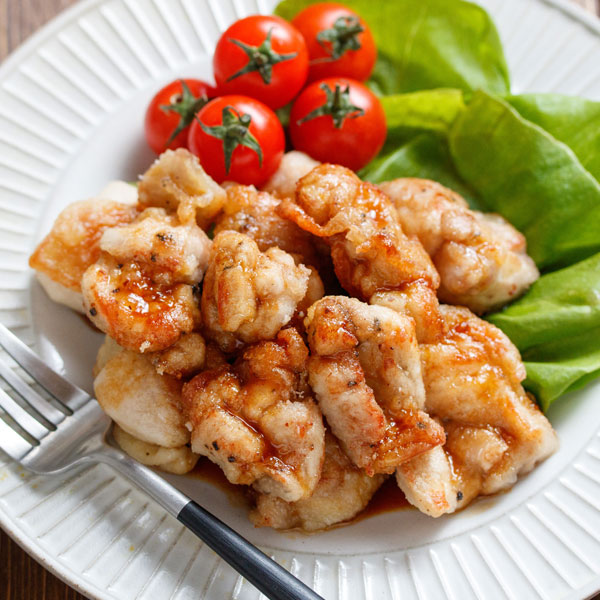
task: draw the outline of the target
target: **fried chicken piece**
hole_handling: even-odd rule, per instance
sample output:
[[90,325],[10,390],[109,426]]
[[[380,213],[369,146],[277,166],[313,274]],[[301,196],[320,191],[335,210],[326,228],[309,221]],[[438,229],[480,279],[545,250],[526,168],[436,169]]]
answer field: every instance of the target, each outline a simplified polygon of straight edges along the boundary
[[382,183],[379,187],[393,200],[402,228],[407,234],[418,237],[433,261],[441,277],[439,296],[442,301],[466,306],[478,314],[498,308],[522,295],[539,276],[536,265],[526,253],[526,242],[524,236],[499,215],[470,210],[465,200],[458,194],[431,180],[406,178]]
[[108,415],[114,420],[113,437],[122,449],[133,458],[146,465],[156,467],[168,472],[180,474],[191,471],[199,457],[188,448],[189,432],[185,427],[180,404],[181,384],[171,377],[160,377],[154,370],[147,357],[130,352],[118,346],[114,340],[107,336],[99,350],[94,368],[94,387],[97,400]]
[[[325,292],[323,282],[316,268],[312,266],[306,266],[309,271],[309,276],[307,284],[307,290],[304,297],[300,301],[292,318],[290,324],[300,331],[304,333],[304,319],[310,306],[323,297]],[[297,260],[297,254],[293,257]]]
[[[395,290],[412,296],[412,288],[417,286],[421,297],[427,293],[426,306],[431,307],[437,304],[436,291],[439,285],[439,277],[429,257],[417,239],[406,237],[399,223],[394,206],[387,196],[376,187],[362,181],[350,170],[340,166],[324,164],[315,168],[298,182],[295,202],[289,199],[283,200],[278,209],[281,215],[295,222],[303,229],[327,241],[331,249],[331,254],[336,274],[343,288],[353,296],[368,300],[377,292]],[[408,303],[418,310],[412,316],[421,323],[420,332],[426,334],[427,339],[434,339],[441,334],[441,322],[439,318],[421,317],[419,303]],[[422,331],[426,324],[430,331]]]
[[82,279],[84,303],[90,319],[102,331],[106,332],[122,346],[137,352],[152,352],[162,350],[174,344],[182,334],[192,331],[201,319],[192,285],[199,282],[207,265],[211,243],[204,232],[194,223],[180,224],[176,216],[167,214],[165,210],[153,208],[143,211],[136,220],[128,225],[107,230],[99,242],[103,252],[98,261],[87,269]]
[[333,435],[326,433],[325,440],[325,456],[320,479],[311,496],[295,502],[287,502],[275,496],[263,494],[259,494],[256,500],[256,507],[250,512],[250,519],[255,526],[264,526],[279,529],[290,529],[297,528],[307,531],[321,530],[352,519],[365,508],[372,497],[384,481],[386,476],[379,474],[369,477],[365,472],[354,465],[344,453]]
[[222,231],[214,239],[210,264],[204,281],[201,306],[206,336],[217,343],[223,351],[231,352],[243,344],[274,338],[278,331],[290,321],[298,305],[306,294],[310,271],[302,265],[296,265],[292,256],[275,247],[261,253],[256,243],[246,235],[231,231]]
[[160,207],[176,213],[182,225],[195,222],[204,229],[208,228],[222,209],[226,200],[225,192],[202,168],[197,157],[184,148],[164,151],[141,177],[138,187],[139,202],[142,207]]
[[228,365],[201,373],[183,386],[183,402],[191,430],[192,450],[208,457],[221,467],[230,482],[238,484],[253,485],[258,491],[293,502],[310,496],[319,479],[324,453],[324,428],[320,411],[312,398],[305,371],[308,351],[297,331],[290,328],[279,332],[274,341],[263,341],[247,348],[232,368]]
[[304,153],[299,151],[294,150],[284,154],[278,168],[268,181],[262,187],[263,190],[280,198],[294,198],[298,180],[307,174],[320,163]]
[[450,513],[456,510],[458,502],[458,490],[457,483],[452,466],[445,448],[439,446],[399,465],[396,471],[396,481],[408,501],[422,512],[433,517],[438,517],[446,513]]
[[177,378],[188,377],[198,372],[205,366],[206,360],[206,345],[204,339],[200,333],[194,332],[183,334],[173,345],[161,351],[149,355],[151,361],[159,375],[167,374]]
[[367,305],[354,298],[329,296],[315,303],[309,310],[305,321],[311,353],[309,364],[309,380],[329,425],[350,459],[370,475],[377,473],[392,473],[399,464],[444,442],[445,436],[442,428],[423,411],[425,400],[418,346],[413,319],[384,307]]
[[84,312],[81,291],[81,278],[86,269],[97,260],[101,252],[99,242],[105,230],[111,227],[128,223],[136,217],[138,210],[136,206],[137,194],[135,187],[123,182],[116,181],[110,183],[97,197],[69,205],[58,215],[51,230],[39,244],[29,260],[30,267],[36,270],[36,276],[51,299],[80,312]]
[[142,441],[131,435],[115,424],[113,428],[112,433],[114,439],[122,450],[139,462],[147,466],[154,467],[166,472],[182,475],[192,470],[195,466],[200,456],[193,453],[187,445],[175,448],[168,448]]
[[[448,330],[441,342],[421,345],[421,357],[426,393],[426,410],[442,422],[447,434],[447,440],[444,449],[449,467],[443,468],[440,455],[436,458],[437,472],[420,465],[403,464],[399,467],[398,483],[412,503],[433,517],[463,507],[478,495],[491,494],[511,487],[517,479],[555,451],[558,443],[556,435],[549,422],[522,387],[521,382],[525,377],[525,370],[517,349],[499,329],[477,317],[466,308],[441,305],[441,312]],[[447,505],[437,499],[446,497]],[[426,461],[428,457],[422,456],[417,460]]]
[[226,187],[227,199],[223,213],[216,219],[215,234],[228,230],[235,231],[247,235],[255,241],[259,249],[263,252],[275,246],[286,252],[300,255],[302,264],[318,266],[319,260],[315,250],[314,238],[291,221],[283,218],[277,214],[276,209],[280,202],[278,198],[266,192],[259,192],[252,186],[233,184]]
[[132,261],[144,266],[146,272],[152,271],[152,279],[159,284],[187,283],[193,285],[201,281],[207,268],[212,243],[203,230],[193,222],[182,225],[177,216],[168,214],[164,209],[150,208],[143,211],[132,223],[107,229],[100,238],[100,248],[120,262]]
[[119,263],[107,254],[87,270],[82,280],[85,307],[90,320],[102,331],[110,335],[120,345],[136,352],[155,352],[167,348],[175,343],[183,333],[191,332],[200,321],[200,314],[192,286],[185,284],[175,284],[170,286],[158,285],[135,262]]
[[182,383],[174,377],[158,375],[148,357],[120,348],[115,348],[114,343],[107,338],[105,342],[107,353],[99,352],[100,364],[96,367],[97,374],[94,380],[95,397],[108,416],[112,419],[125,431],[141,441],[167,448],[179,448],[190,442],[190,434],[186,427],[181,407],[181,393]]
[[104,367],[109,360],[120,353],[123,349],[114,339],[107,335],[105,335],[104,340],[97,353],[95,363],[92,369],[92,374],[94,379]]
[[419,343],[432,343],[440,339],[443,332],[443,321],[440,315],[438,298],[432,293],[430,285],[424,279],[407,285],[398,290],[377,292],[370,297],[369,304],[385,306],[399,313],[411,316],[415,322],[417,339]]

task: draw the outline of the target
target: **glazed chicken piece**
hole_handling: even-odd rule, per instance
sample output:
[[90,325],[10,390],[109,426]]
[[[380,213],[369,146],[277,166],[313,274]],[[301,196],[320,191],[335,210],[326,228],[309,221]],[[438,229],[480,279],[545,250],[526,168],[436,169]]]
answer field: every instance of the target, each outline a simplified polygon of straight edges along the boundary
[[171,472],[182,473],[192,469],[199,457],[188,448],[190,437],[181,408],[181,393],[182,383],[173,377],[158,375],[148,357],[121,348],[108,336],[99,351],[95,367],[94,389],[96,398],[103,409],[118,425],[114,432],[115,439],[125,451],[144,464],[155,466]]
[[438,449],[402,465],[397,470],[397,480],[409,500],[421,510],[433,516],[451,512],[466,505],[478,495],[492,494],[511,487],[520,475],[528,472],[539,462],[554,452],[558,444],[556,435],[547,419],[520,385],[526,374],[518,351],[501,331],[489,323],[478,318],[466,308],[441,305],[441,311],[448,330],[441,342],[421,345],[421,357],[426,393],[425,409],[443,424],[447,435],[443,457]]
[[383,183],[379,186],[394,202],[402,228],[407,234],[417,236],[432,259],[441,277],[439,296],[442,301],[466,306],[478,314],[498,308],[522,295],[539,276],[536,265],[526,253],[526,242],[524,236],[499,215],[470,210],[465,200],[458,194],[432,180],[406,178]]
[[200,314],[192,286],[187,284],[176,284],[169,286],[157,286],[151,277],[136,262],[119,263],[109,255],[104,255],[100,260],[87,270],[82,280],[85,306],[90,319],[98,328],[116,339],[121,346],[140,353],[160,351],[174,344],[182,334],[193,330],[200,322]]
[[284,154],[277,170],[263,186],[263,190],[280,198],[294,198],[298,180],[307,174],[320,163],[316,161],[303,152],[295,151],[291,151]]
[[184,148],[164,151],[141,178],[138,186],[139,202],[142,207],[160,207],[172,212],[176,212],[180,222],[185,225],[194,222],[206,230],[222,209],[226,200],[225,192],[202,168],[197,157]]
[[245,344],[273,338],[281,328],[289,322],[306,293],[310,272],[304,265],[296,265],[292,256],[275,246],[262,253],[256,243],[246,235],[231,231],[221,231],[214,239],[209,267],[204,281],[201,306],[206,337],[216,342],[223,351],[231,352]]
[[[395,209],[389,198],[376,187],[362,181],[350,170],[340,166],[324,164],[315,168],[298,182],[295,202],[289,199],[283,200],[278,210],[282,215],[298,224],[301,228],[328,242],[336,274],[343,288],[353,296],[368,300],[378,291],[395,291],[401,297],[419,294],[420,302],[405,302],[406,306],[414,307],[416,312],[410,314],[417,321],[420,339],[435,340],[441,333],[441,320],[436,312],[439,277],[429,257],[418,240],[406,236],[398,222]],[[424,300],[425,308],[420,307]]]
[[279,529],[290,529],[297,528],[307,531],[321,530],[352,519],[365,508],[372,497],[385,479],[385,475],[377,474],[370,477],[361,469],[355,466],[344,453],[333,435],[326,433],[325,440],[325,456],[320,479],[311,496],[295,502],[287,502],[273,495],[259,494],[256,500],[256,506],[250,514],[250,519],[255,526],[264,526]]
[[311,353],[309,364],[309,379],[323,413],[333,433],[340,441],[343,449],[354,464],[365,469],[368,475],[376,473],[392,473],[398,465],[445,442],[444,430],[424,412],[425,396],[418,348],[413,319],[384,307],[368,305],[354,298],[328,296],[314,304],[309,310],[305,321]]
[[437,298],[432,292],[430,285],[424,280],[419,280],[399,290],[385,291],[377,291],[369,300],[369,304],[384,306],[402,314],[410,315],[415,322],[417,339],[419,343],[431,343],[439,340],[443,333],[443,322],[439,310],[439,302]]
[[159,208],[147,208],[132,223],[107,229],[100,238],[100,248],[120,262],[132,261],[151,268],[156,283],[168,285],[175,283],[187,283],[192,285],[201,281],[208,264],[211,242],[205,233],[194,222],[182,224],[177,217]]
[[138,214],[136,188],[124,182],[115,181],[110,183],[97,197],[69,205],[58,216],[51,230],[37,247],[29,260],[29,265],[36,270],[36,276],[51,299],[80,312],[84,312],[81,290],[81,279],[86,269],[98,259],[101,251],[99,243],[104,231],[111,227],[131,222]]
[[309,497],[319,480],[324,453],[324,428],[321,414],[311,395],[306,379],[306,365],[308,351],[297,331],[291,328],[280,331],[274,341],[263,341],[247,348],[232,368],[226,364],[218,368],[203,372],[184,385],[183,396],[184,409],[188,417],[193,451],[206,456],[221,467],[230,482],[237,484],[253,485],[258,491],[292,502]]
[[152,444],[141,440],[131,435],[115,424],[112,431],[112,436],[122,450],[131,457],[142,464],[147,466],[154,467],[166,472],[181,475],[186,474],[194,468],[199,459],[199,455],[193,453],[187,445],[175,448],[168,448],[156,444]]
[[275,246],[291,254],[296,254],[300,256],[300,262],[306,265],[318,265],[318,259],[315,249],[314,238],[291,221],[283,218],[277,214],[276,209],[281,200],[266,192],[259,192],[254,187],[233,184],[226,187],[227,199],[223,213],[216,219],[215,234],[227,230],[236,231],[247,235],[255,241],[259,249],[263,252]]
[[198,372],[205,366],[207,353],[205,341],[201,334],[193,331],[192,333],[184,334],[171,346],[161,351],[149,354],[151,362],[159,375],[167,374],[177,378],[188,377]]
[[[300,331],[305,332],[304,319],[310,306],[323,297],[325,292],[323,282],[320,277],[319,272],[313,266],[306,266],[309,271],[309,276],[307,284],[307,290],[304,296],[296,306],[296,310],[290,322],[290,324]],[[293,256],[297,261],[297,254]]]
[[137,352],[155,352],[173,345],[182,334],[192,331],[201,319],[192,287],[201,280],[208,261],[211,242],[203,231],[193,222],[181,225],[176,216],[167,214],[164,209],[153,208],[143,211],[135,221],[127,225],[106,230],[100,240],[101,256],[95,264],[88,268],[81,281],[85,307],[92,322],[102,331],[106,332],[122,346]]
[[297,328],[303,328],[302,322],[309,306],[324,295],[324,286],[318,271],[313,265],[321,266],[325,259],[316,252],[313,236],[299,228],[295,223],[279,216],[275,210],[281,201],[267,192],[259,192],[252,186],[232,184],[226,186],[227,200],[224,211],[216,220],[215,234],[225,231],[236,231],[246,235],[255,241],[260,251],[264,252],[273,247],[277,247],[291,255],[297,265],[303,264],[310,271],[305,297],[297,304],[296,312],[290,323]]

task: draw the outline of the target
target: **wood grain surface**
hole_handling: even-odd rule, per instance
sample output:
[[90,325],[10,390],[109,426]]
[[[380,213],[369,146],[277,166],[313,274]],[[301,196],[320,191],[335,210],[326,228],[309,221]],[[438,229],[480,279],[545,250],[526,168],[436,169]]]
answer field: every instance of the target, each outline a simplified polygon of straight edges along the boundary
[[[4,533],[0,529],[0,600],[86,600],[84,596],[76,592],[41,566]],[[59,12],[76,2],[76,0],[0,0],[0,62],[24,40]],[[570,0],[591,11],[600,14],[600,0]],[[595,600],[600,600],[598,595]]]

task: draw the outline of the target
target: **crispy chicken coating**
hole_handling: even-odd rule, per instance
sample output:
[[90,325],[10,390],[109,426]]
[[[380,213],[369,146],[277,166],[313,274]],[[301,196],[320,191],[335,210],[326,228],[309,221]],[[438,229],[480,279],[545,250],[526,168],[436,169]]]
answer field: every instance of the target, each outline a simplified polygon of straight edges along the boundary
[[109,334],[120,345],[136,352],[153,352],[165,349],[174,344],[182,334],[192,331],[200,320],[200,314],[192,286],[185,284],[177,284],[169,286],[156,285],[150,276],[135,262],[119,263],[109,255],[105,255],[87,270],[82,280],[85,307],[90,320],[102,331]]
[[297,331],[290,328],[280,331],[274,341],[263,341],[247,348],[232,368],[226,364],[218,368],[201,373],[184,385],[183,396],[184,409],[188,417],[193,451],[206,456],[221,467],[231,483],[252,485],[259,491],[292,502],[309,497],[319,480],[324,453],[324,428],[320,411],[312,398],[305,371],[308,351]]
[[232,231],[222,231],[214,239],[210,264],[204,281],[201,306],[206,336],[217,343],[223,351],[230,352],[243,344],[274,338],[278,331],[290,321],[298,305],[306,294],[310,271],[302,265],[296,265],[292,256],[274,246],[263,253],[249,236]]
[[307,174],[320,163],[301,151],[291,151],[284,154],[277,170],[263,186],[263,190],[280,198],[294,198],[298,180]]
[[143,464],[159,468],[165,471],[180,474],[191,471],[199,457],[188,448],[189,433],[185,427],[180,404],[181,384],[172,378],[158,376],[147,358],[120,348],[111,338],[107,336],[99,350],[94,368],[94,389],[98,401],[107,414],[114,420],[113,438],[125,452]]
[[407,234],[418,237],[433,261],[441,277],[439,296],[441,300],[453,304],[465,305],[478,314],[500,307],[522,295],[539,276],[536,265],[526,253],[526,242],[524,236],[499,215],[470,210],[465,200],[456,193],[434,181],[408,178],[384,182],[379,187],[393,200],[402,227]]
[[139,202],[142,207],[161,207],[169,211],[176,212],[181,223],[186,224],[196,221],[199,226],[205,229],[211,224],[222,209],[226,200],[225,192],[202,168],[197,157],[184,148],[164,151],[141,178],[138,186]]
[[405,286],[399,290],[375,292],[368,303],[387,307],[399,313],[410,315],[415,322],[417,339],[419,343],[431,343],[437,341],[443,333],[443,321],[439,309],[439,302],[426,281],[420,280]]
[[175,448],[168,448],[139,440],[115,424],[112,433],[114,439],[123,451],[139,462],[145,465],[161,469],[163,471],[180,475],[187,473],[193,469],[199,459],[199,455],[193,453],[187,445]]
[[309,310],[305,321],[311,353],[309,364],[309,379],[323,412],[332,431],[341,442],[342,447],[354,464],[365,469],[368,474],[393,472],[396,466],[407,460],[443,443],[445,439],[443,429],[423,411],[425,400],[418,346],[412,319],[384,307],[367,305],[354,298],[328,296],[315,303]]
[[[419,457],[416,464],[402,464],[398,470],[398,483],[412,503],[433,517],[463,507],[478,495],[491,494],[512,486],[520,475],[528,472],[540,461],[552,454],[557,448],[557,437],[549,422],[522,387],[521,382],[525,377],[525,370],[517,350],[507,337],[493,325],[478,318],[466,308],[441,305],[441,311],[448,330],[441,342],[421,345],[421,357],[426,393],[426,410],[442,422],[447,434],[445,447],[447,466],[442,466],[443,458],[436,449],[437,457]],[[437,466],[432,469],[426,465],[434,462]]]
[[250,520],[257,526],[265,526],[277,529],[290,529],[297,528],[310,532],[324,529],[351,519],[364,509],[377,490],[385,480],[385,476],[380,474],[370,477],[361,469],[355,466],[344,453],[333,435],[326,433],[325,440],[325,456],[321,476],[317,485],[310,497],[294,502],[287,502],[273,495],[259,494],[256,500],[256,506],[250,514]]
[[108,228],[128,223],[134,219],[138,212],[136,205],[137,194],[134,187],[123,182],[111,182],[97,198],[74,203],[68,206],[58,215],[51,230],[39,244],[29,260],[29,265],[36,270],[37,277],[52,300],[64,304],[83,313],[83,303],[81,295],[81,278],[86,269],[96,261],[100,254],[100,238]]
[[145,266],[146,271],[152,270],[153,281],[160,284],[187,283],[193,285],[201,281],[207,267],[212,243],[205,233],[194,223],[181,224],[175,215],[169,215],[164,209],[150,208],[143,211],[135,221],[126,225],[113,227],[105,231],[100,240],[100,249],[121,262],[132,261]]
[[190,442],[190,434],[186,427],[181,407],[181,393],[182,383],[174,377],[158,375],[148,357],[120,348],[115,348],[114,343],[108,337],[105,343],[107,352],[100,351],[99,356],[100,362],[94,382],[95,397],[105,412],[125,431],[134,437],[144,442],[167,448],[178,448]]
[[198,372],[205,366],[207,353],[205,341],[201,334],[193,331],[192,333],[184,334],[171,346],[161,351],[149,355],[151,361],[159,375],[167,374],[177,378],[188,377]]
[[259,249],[263,252],[275,246],[286,252],[300,255],[302,263],[308,265],[318,265],[318,257],[315,250],[314,238],[291,221],[283,218],[277,214],[276,209],[280,202],[278,198],[266,192],[259,192],[254,187],[235,184],[226,187],[227,199],[223,213],[216,219],[215,234],[227,230],[236,231],[247,235],[255,241]]
[[400,465],[396,470],[396,482],[405,495],[408,501],[422,512],[433,517],[438,517],[446,513],[454,512],[458,506],[457,483],[449,456],[444,447],[438,446]]
[[[304,296],[298,304],[295,312],[290,324],[300,331],[304,332],[304,319],[310,306],[323,297],[325,292],[324,285],[316,268],[312,266],[307,266],[309,272],[309,276],[307,284],[307,290]],[[297,260],[298,254],[293,256]]]
[[343,288],[353,296],[368,300],[377,292],[394,290],[413,296],[412,288],[417,287],[420,298],[427,294],[426,303],[428,315],[421,317],[420,302],[406,304],[417,309],[412,316],[421,324],[419,331],[434,340],[441,332],[441,320],[434,314],[431,319],[431,308],[437,305],[436,291],[439,285],[439,276],[427,254],[417,239],[406,237],[399,223],[394,206],[387,196],[376,187],[362,181],[350,170],[340,166],[324,164],[315,168],[298,182],[295,202],[289,199],[283,200],[278,210],[282,215],[298,224],[301,228],[327,241],[331,248],[331,254],[336,274]]
[[179,224],[176,216],[166,214],[165,209],[146,209],[132,224],[107,230],[99,241],[103,252],[98,261],[87,269],[82,279],[82,288],[85,307],[92,322],[101,330],[113,337],[121,346],[137,352],[152,352],[162,350],[174,344],[182,334],[192,331],[199,322],[200,316],[192,285],[200,280],[207,264],[211,242],[206,235],[195,223]]

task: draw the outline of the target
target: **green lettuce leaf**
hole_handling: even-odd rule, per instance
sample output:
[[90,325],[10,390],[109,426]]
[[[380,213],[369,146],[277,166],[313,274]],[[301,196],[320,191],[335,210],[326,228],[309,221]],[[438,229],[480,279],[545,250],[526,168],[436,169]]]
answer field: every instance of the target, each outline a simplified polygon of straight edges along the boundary
[[488,320],[503,330],[520,350],[527,370],[525,386],[536,395],[545,411],[556,398],[567,392],[581,387],[593,378],[600,375],[600,253],[586,260],[561,270],[542,276],[531,288],[525,296],[502,311],[488,316]]
[[359,174],[363,179],[376,183],[401,177],[418,177],[436,180],[462,194],[474,207],[478,206],[476,195],[465,184],[457,174],[448,150],[447,137],[449,129],[456,118],[465,108],[462,91],[454,89],[441,89],[386,96],[381,98],[388,126],[388,134],[385,146],[379,156],[362,170]]
[[527,236],[528,251],[540,268],[548,270],[566,266],[600,251],[600,184],[581,164],[571,149],[538,126],[525,119],[505,101],[481,91],[475,93],[466,110],[460,113],[451,129],[449,139],[450,152],[459,175],[476,193],[486,209],[500,213]]
[[416,177],[435,180],[461,194],[473,208],[478,208],[479,204],[477,197],[472,191],[461,179],[453,165],[445,137],[433,133],[422,133],[389,153],[381,155],[364,168],[359,174],[362,179],[375,183],[391,180],[402,177]]
[[424,132],[433,132],[446,136],[452,124],[456,118],[465,108],[465,104],[462,91],[457,89],[437,89],[401,94],[396,94],[382,97],[381,101],[386,116],[387,132],[386,144],[383,152],[399,144],[410,140],[417,135]]
[[[442,87],[450,87],[470,91],[480,88],[500,94],[508,94],[510,87],[508,70],[497,31],[490,17],[481,7],[462,0],[406,0],[398,1],[348,0],[343,3],[360,14],[372,30],[379,52],[376,66],[371,81],[374,88],[382,94],[390,94]],[[290,21],[300,10],[311,4],[313,0],[284,0],[276,8],[275,13]]]
[[600,182],[600,102],[556,94],[525,94],[516,96],[510,96],[506,99],[523,117],[543,128],[555,138],[569,146],[574,152],[585,169],[589,171]]

